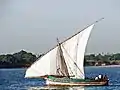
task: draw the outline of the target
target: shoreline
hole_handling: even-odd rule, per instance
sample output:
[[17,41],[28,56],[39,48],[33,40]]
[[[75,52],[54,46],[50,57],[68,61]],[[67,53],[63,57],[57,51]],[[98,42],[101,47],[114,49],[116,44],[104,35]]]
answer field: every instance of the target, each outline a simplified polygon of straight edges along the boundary
[[120,67],[120,65],[106,65],[104,66],[84,66],[87,67]]
[[[120,67],[120,65],[106,65],[104,66],[84,66],[87,67]],[[26,68],[27,69],[29,67],[0,67],[0,69],[13,69],[24,68],[22,69]]]
[[106,65],[104,66],[97,66],[100,67],[120,67],[120,65]]

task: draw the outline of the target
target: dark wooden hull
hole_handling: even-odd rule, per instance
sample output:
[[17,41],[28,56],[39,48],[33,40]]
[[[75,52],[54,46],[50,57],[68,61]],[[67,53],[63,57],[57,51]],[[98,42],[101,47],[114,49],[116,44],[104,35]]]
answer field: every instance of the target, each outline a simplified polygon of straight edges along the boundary
[[85,82],[87,81],[75,82],[56,82],[48,80],[46,80],[46,85],[51,86],[104,86],[108,85],[108,80],[100,81],[91,81]]

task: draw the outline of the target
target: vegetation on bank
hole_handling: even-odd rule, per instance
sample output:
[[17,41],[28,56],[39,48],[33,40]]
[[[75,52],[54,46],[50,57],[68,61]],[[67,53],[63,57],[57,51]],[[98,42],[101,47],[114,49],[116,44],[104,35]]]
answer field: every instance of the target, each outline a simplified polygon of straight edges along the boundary
[[94,55],[96,54],[85,55],[85,65],[88,66],[98,66],[111,65],[120,65],[120,53],[115,53],[117,54],[100,54]]
[[15,68],[28,67],[29,66],[37,59],[36,55],[35,55],[31,53],[29,53],[25,51],[21,50],[21,51],[17,53],[4,55],[0,55],[0,68]]
[[[38,57],[35,55],[31,53],[21,50],[21,51],[17,53],[4,55],[0,55],[0,68],[17,68],[28,67],[34,62],[35,62]],[[119,65],[120,63],[120,53],[115,53],[117,54],[104,54],[106,55],[101,54],[95,55],[96,54],[85,55],[85,65],[88,66],[94,66],[109,65]],[[43,55],[38,56],[40,57]]]

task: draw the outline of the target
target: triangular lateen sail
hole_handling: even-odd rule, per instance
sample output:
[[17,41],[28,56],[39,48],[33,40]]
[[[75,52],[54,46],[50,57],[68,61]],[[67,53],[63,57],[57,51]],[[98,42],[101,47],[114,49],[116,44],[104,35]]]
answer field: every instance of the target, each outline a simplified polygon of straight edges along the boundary
[[90,33],[94,25],[94,24],[90,26],[78,34],[73,37],[62,44],[63,55],[64,55],[66,62],[71,68],[73,72],[73,74],[74,74],[76,78],[80,78],[84,79],[84,65],[83,67],[84,60],[84,56],[85,50],[89,36],[90,36]]
[[[57,71],[56,73],[57,67],[57,53],[58,53],[57,51],[61,48],[62,53],[65,60],[66,65],[68,70],[69,75],[72,76],[70,75],[75,75],[76,78],[79,78],[84,79],[84,69],[83,65],[84,61],[84,56],[85,50],[89,36],[90,36],[90,33],[94,25],[93,23],[92,25],[88,27],[84,30],[83,30],[75,35],[69,39],[61,43],[60,47],[58,46],[57,46],[53,49],[40,58],[27,69],[25,77],[39,77],[47,75],[58,75]],[[65,74],[67,74],[66,72]]]

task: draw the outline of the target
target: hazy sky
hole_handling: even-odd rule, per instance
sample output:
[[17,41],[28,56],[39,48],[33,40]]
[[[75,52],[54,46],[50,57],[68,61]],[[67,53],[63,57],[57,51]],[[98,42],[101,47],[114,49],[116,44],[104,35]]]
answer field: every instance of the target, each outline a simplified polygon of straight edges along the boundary
[[56,38],[58,37],[61,41],[70,36],[78,31],[78,28],[80,28],[79,31],[87,25],[90,24],[96,20],[103,17],[105,18],[104,20],[96,24],[93,31],[92,32],[87,48],[86,53],[90,53],[107,52],[111,53],[116,52],[120,52],[120,0],[0,0],[0,54],[7,53],[11,53],[20,51],[22,49],[35,53],[40,53],[44,52],[53,47],[56,43]]

